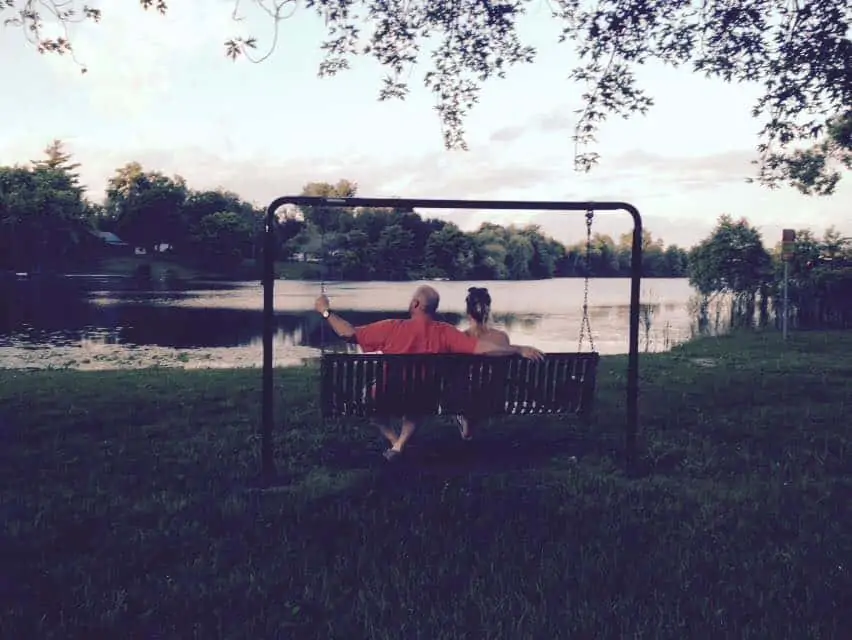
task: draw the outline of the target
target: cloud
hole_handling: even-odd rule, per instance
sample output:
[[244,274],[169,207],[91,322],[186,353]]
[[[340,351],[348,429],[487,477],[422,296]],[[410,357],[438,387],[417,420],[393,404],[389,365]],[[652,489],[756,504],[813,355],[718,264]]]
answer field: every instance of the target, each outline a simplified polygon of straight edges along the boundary
[[640,177],[676,186],[686,190],[699,190],[715,187],[729,183],[745,183],[747,178],[755,175],[756,167],[750,163],[757,157],[754,151],[740,150],[697,156],[674,157],[658,155],[640,150],[634,150],[602,160],[601,169],[613,171],[622,176]]
[[566,131],[573,133],[580,115],[575,110],[564,105],[552,111],[537,114],[531,118],[523,125],[512,125],[501,128],[493,132],[489,138],[490,142],[512,142],[521,138],[530,133],[552,133]]
[[[848,176],[833,199],[806,198],[787,189],[775,191],[743,183],[742,172],[749,166],[750,152],[744,151],[689,158],[669,158],[639,151],[608,157],[591,174],[576,174],[566,158],[495,157],[483,151],[413,155],[399,159],[370,156],[352,157],[317,155],[285,160],[259,156],[247,158],[227,157],[198,148],[120,150],[78,147],[72,144],[68,146],[81,166],[81,177],[95,200],[102,199],[106,181],[116,168],[130,161],[138,161],[147,169],[182,175],[193,189],[226,188],[263,207],[278,196],[299,193],[306,182],[351,179],[359,185],[359,193],[366,196],[506,200],[595,201],[609,200],[630,202],[641,210],[646,228],[666,242],[690,246],[708,234],[722,213],[746,217],[763,230],[768,245],[784,226],[802,227],[811,225],[820,232],[832,223],[848,228],[848,210],[842,203],[852,201],[852,176]],[[585,230],[581,213],[476,210],[442,211],[421,211],[424,216],[445,218],[470,231],[487,220],[505,224],[539,224],[545,232],[566,243],[582,241]],[[633,228],[629,214],[601,213],[595,217],[594,231],[617,238]],[[22,157],[37,158],[41,148],[22,149]]]
[[449,154],[437,153],[386,160],[373,157],[310,156],[292,160],[254,159],[227,159],[200,148],[156,149],[120,152],[112,149],[71,149],[83,159],[83,178],[87,186],[96,193],[103,190],[104,183],[116,168],[130,161],[138,161],[147,169],[180,174],[192,185],[201,188],[220,186],[231,189],[252,200],[266,202],[286,193],[300,192],[304,183],[321,180],[336,181],[344,177],[358,183],[360,193],[381,197],[402,196],[411,197],[480,198],[517,197],[518,193],[559,178],[559,167],[532,165],[521,160],[499,161],[482,154]]
[[517,125],[510,125],[512,126],[503,127],[493,132],[489,138],[489,142],[511,142],[522,137],[525,132],[525,128]]
[[[211,10],[207,4],[195,1],[171,3],[165,17],[152,10],[143,11],[137,2],[112,3],[104,9],[101,22],[97,24],[87,21],[69,26],[69,36],[74,48],[74,58],[66,56],[49,56],[45,59],[64,80],[88,92],[93,106],[108,115],[122,114],[128,118],[144,113],[151,105],[168,97],[176,71],[175,61],[179,59],[184,66],[193,59],[222,57],[221,43],[234,32],[234,24],[227,10]],[[60,34],[61,26],[48,25],[51,34]],[[87,74],[81,74],[81,65],[86,66]]]

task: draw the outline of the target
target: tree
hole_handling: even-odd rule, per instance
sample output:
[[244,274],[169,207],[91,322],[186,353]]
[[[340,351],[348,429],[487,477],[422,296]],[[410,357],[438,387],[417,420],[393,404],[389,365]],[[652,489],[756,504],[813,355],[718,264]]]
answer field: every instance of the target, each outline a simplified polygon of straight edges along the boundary
[[75,187],[79,186],[79,175],[76,171],[81,165],[72,161],[72,155],[64,150],[64,142],[58,139],[54,139],[44,150],[45,158],[32,161],[32,166],[36,169],[48,169],[58,171],[67,175]]
[[[852,323],[852,262],[852,251],[845,246],[844,238],[835,228],[831,227],[825,231],[822,240],[818,240],[813,232],[807,229],[797,230],[792,253],[787,262],[787,290],[791,323],[800,328],[848,328]],[[775,273],[774,296],[776,315],[780,318],[781,294],[784,281],[784,263],[781,258],[781,243],[777,243],[774,250]]]
[[185,237],[185,223],[182,209],[186,201],[188,191],[185,181],[179,175],[171,178],[157,172],[146,172],[138,162],[131,162],[116,170],[115,175],[109,179],[105,206],[110,216],[115,222],[115,232],[128,242],[153,251],[160,244],[175,245]]
[[399,224],[394,224],[385,228],[380,235],[379,240],[375,247],[376,276],[381,279],[395,281],[408,279],[410,271],[414,265],[413,254],[414,236],[412,232],[405,229]]
[[52,269],[76,258],[77,249],[91,237],[91,231],[86,219],[87,207],[82,198],[82,191],[64,171],[43,167],[0,167],[0,266],[7,269]]
[[486,280],[490,279],[501,280],[509,277],[506,261],[507,250],[506,245],[508,239],[507,229],[492,223],[483,223],[477,231],[472,234],[472,238],[474,245],[474,266],[472,276],[477,279]]
[[[263,213],[257,210],[249,203],[244,201],[235,193],[219,189],[203,191],[189,191],[184,203],[180,208],[182,213],[171,223],[179,226],[174,235],[176,243],[186,249],[191,249],[196,255],[207,256],[206,244],[200,238],[210,238],[210,227],[202,229],[205,220],[215,214],[233,214],[241,229],[239,245],[232,248],[244,258],[255,257],[255,248],[262,245]],[[250,234],[250,240],[245,244],[242,234],[244,231]],[[279,228],[279,238],[281,233]]]
[[194,239],[198,245],[203,258],[206,264],[214,268],[232,268],[240,264],[243,259],[250,257],[253,245],[253,228],[251,222],[238,213],[225,211],[205,215],[195,227]]
[[[677,260],[672,252],[667,253],[662,239],[654,239],[649,229],[643,229],[642,242],[642,256],[643,276],[648,277],[660,276],[673,277],[682,277],[686,270],[677,268]],[[632,258],[632,232],[621,234],[616,249],[620,275],[630,275]],[[675,271],[679,271],[679,275],[674,275]],[[687,256],[683,255],[684,263]],[[677,251],[677,247],[672,251]]]
[[[609,277],[619,275],[619,259],[615,243],[611,237],[606,234],[594,233],[591,239],[591,263],[587,268],[591,270],[591,274],[600,277]],[[582,245],[582,254],[585,260],[585,244]]]
[[554,240],[543,235],[538,225],[529,225],[520,230],[520,234],[529,240],[533,249],[528,261],[528,267],[529,277],[537,279],[554,277],[556,270],[556,265],[565,254],[565,247]]
[[771,258],[763,245],[760,233],[743,218],[736,222],[728,215],[723,215],[711,235],[691,250],[689,257],[689,283],[696,288],[704,298],[702,314],[706,313],[707,299],[716,294],[728,294],[732,296],[731,317],[732,326],[742,323],[750,324],[754,316],[756,296],[760,291],[762,300],[766,300],[768,287],[772,279]]
[[473,271],[474,255],[473,244],[470,237],[459,229],[455,224],[449,223],[431,233],[425,247],[424,262],[428,276],[441,278],[464,279],[468,278]]
[[334,274],[335,277],[346,280],[369,280],[375,276],[377,265],[371,255],[371,247],[367,235],[359,229],[353,229],[344,235],[341,247],[328,258],[328,272]]
[[663,256],[665,267],[665,276],[672,278],[682,278],[688,274],[688,253],[674,244],[666,247]]
[[531,278],[530,264],[535,254],[534,246],[530,237],[516,233],[512,233],[509,238],[506,248],[506,266],[509,278],[516,280],[523,280]]
[[[846,112],[828,119],[820,140],[806,149],[798,149],[788,153],[770,153],[762,169],[765,180],[776,183],[786,177],[792,186],[805,195],[832,195],[841,177],[839,168],[852,169],[852,108]],[[820,136],[820,129],[815,128],[814,137]]]
[[[759,182],[775,187],[782,179],[810,193],[830,193],[837,178],[829,158],[849,158],[852,93],[852,44],[848,34],[852,13],[852,4],[839,0],[800,2],[761,0],[739,3],[716,0],[698,3],[687,0],[599,0],[593,4],[575,0],[554,0],[548,5],[561,30],[560,43],[571,42],[581,60],[568,77],[588,84],[574,134],[576,168],[587,171],[598,161],[597,153],[578,151],[594,142],[594,133],[608,115],[645,114],[654,102],[637,83],[634,68],[655,60],[729,82],[760,82],[764,93],[753,107],[753,116],[761,118]],[[508,67],[535,61],[536,49],[521,43],[517,25],[533,0],[458,0],[454,2],[379,2],[375,0],[308,0],[304,5],[323,18],[327,33],[319,75],[329,77],[348,68],[351,57],[371,54],[388,72],[381,84],[379,100],[402,99],[408,94],[407,79],[427,43],[437,43],[431,55],[434,65],[423,75],[423,83],[436,94],[446,147],[466,148],[463,122],[478,99],[481,85],[492,77],[504,77]],[[100,20],[101,10],[82,5],[82,0],[6,0],[7,24],[19,26],[39,51],[74,55],[68,36],[52,38],[43,30],[45,16],[64,25],[75,20]],[[282,22],[296,11],[296,0],[253,0],[254,6],[269,16],[274,30],[270,48],[259,59],[252,56],[258,41],[248,34],[225,41],[225,55],[261,61],[273,53]],[[839,146],[840,153],[790,151],[798,144],[821,136]],[[167,12],[167,0],[139,0],[142,8]],[[240,0],[234,0],[234,20],[242,20]]]
[[[350,224],[347,218],[351,219],[353,214],[350,210],[333,206],[301,207],[302,212],[305,220],[316,227],[320,233],[328,233],[334,231],[348,231]],[[343,179],[334,185],[324,182],[310,182],[303,187],[301,195],[326,198],[350,198],[355,196],[357,192],[357,185],[347,180]]]

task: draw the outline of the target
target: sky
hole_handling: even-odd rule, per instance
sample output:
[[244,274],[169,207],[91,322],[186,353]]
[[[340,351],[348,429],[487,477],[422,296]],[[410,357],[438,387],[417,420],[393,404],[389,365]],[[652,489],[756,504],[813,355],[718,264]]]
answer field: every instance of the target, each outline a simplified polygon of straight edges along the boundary
[[[852,175],[847,174],[833,197],[806,197],[789,188],[774,190],[744,181],[757,172],[751,164],[761,123],[750,116],[760,90],[756,85],[730,85],[683,71],[646,64],[636,75],[656,101],[647,115],[604,122],[594,149],[602,159],[587,175],[574,171],[572,133],[584,87],[566,79],[577,59],[570,45],[557,45],[558,25],[551,19],[545,2],[535,3],[519,25],[523,41],[540,48],[536,63],[512,68],[505,79],[489,80],[467,122],[468,151],[445,151],[433,95],[421,85],[430,62],[427,57],[410,73],[411,93],[405,101],[377,101],[383,69],[370,58],[355,59],[350,69],[330,79],[317,77],[325,26],[314,13],[301,9],[281,24],[275,53],[261,64],[226,59],[222,42],[235,34],[255,34],[262,50],[272,36],[271,24],[259,10],[245,1],[240,22],[232,21],[233,0],[186,0],[172,3],[167,17],[139,9],[136,2],[106,3],[101,24],[74,25],[70,33],[78,61],[89,68],[84,75],[72,58],[39,55],[18,30],[0,27],[0,57],[10,98],[0,99],[0,116],[7,125],[0,141],[0,164],[23,163],[38,158],[49,141],[60,138],[74,155],[91,199],[101,201],[107,180],[117,167],[135,159],[147,169],[182,175],[193,189],[226,188],[263,207],[276,196],[297,194],[308,181],[356,181],[361,196],[549,200],[625,200],[640,208],[647,228],[667,243],[690,247],[708,235],[721,214],[744,217],[760,229],[768,247],[780,240],[782,227],[809,228],[820,234],[831,224],[852,237]],[[561,241],[573,244],[584,234],[583,216],[543,212],[419,212],[426,217],[448,217],[468,231],[487,221],[503,224],[536,224]],[[596,217],[595,230],[615,237],[632,229],[628,214],[603,213]]]

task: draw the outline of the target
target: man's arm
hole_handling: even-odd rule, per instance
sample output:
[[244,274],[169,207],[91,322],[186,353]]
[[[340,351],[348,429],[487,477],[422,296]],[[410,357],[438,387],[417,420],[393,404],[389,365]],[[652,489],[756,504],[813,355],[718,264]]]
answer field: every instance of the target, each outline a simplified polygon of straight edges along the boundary
[[334,332],[340,337],[350,342],[357,343],[365,352],[381,351],[387,339],[396,324],[396,320],[385,320],[372,323],[362,326],[356,327],[341,317],[329,310],[328,322]]
[[328,313],[327,320],[333,331],[340,337],[350,342],[356,342],[366,351],[372,351],[381,350],[383,344],[390,329],[386,321],[377,322],[357,328],[341,317],[330,310],[328,297],[321,295],[316,299],[314,307],[316,311],[322,315]]
[[517,355],[527,358],[537,360],[543,359],[543,354],[538,350],[532,347],[520,345],[504,344],[499,344],[485,340],[478,339],[474,353],[475,354],[494,356]]
[[543,359],[543,353],[533,347],[494,343],[489,341],[475,338],[466,334],[447,324],[444,337],[448,351],[457,353],[497,356],[514,355],[519,355],[528,359],[539,360]]
[[375,322],[354,328],[354,341],[366,352],[383,351],[386,343],[388,339],[397,326],[399,322],[398,320],[389,319]]
[[329,312],[328,322],[333,331],[340,337],[348,341],[354,341],[356,334],[356,328],[344,319],[333,312]]

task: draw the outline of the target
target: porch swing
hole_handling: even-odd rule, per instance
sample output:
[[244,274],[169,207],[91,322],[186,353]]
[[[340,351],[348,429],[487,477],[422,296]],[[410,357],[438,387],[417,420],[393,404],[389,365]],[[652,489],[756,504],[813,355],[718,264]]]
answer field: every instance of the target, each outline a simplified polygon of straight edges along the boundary
[[[445,354],[410,354],[402,355],[335,353],[326,352],[324,330],[321,339],[321,409],[324,418],[358,418],[465,414],[477,418],[512,415],[586,415],[592,410],[599,356],[595,349],[588,311],[592,224],[595,212],[590,207],[586,212],[586,231],[583,311],[577,353],[548,353],[542,361],[533,361],[515,356],[500,356]],[[590,352],[583,352],[583,341],[588,336]],[[320,289],[325,293],[324,277]]]

